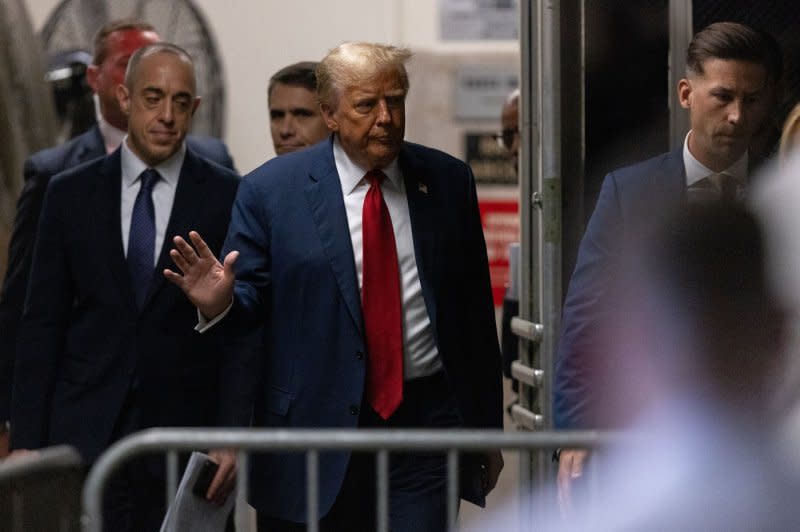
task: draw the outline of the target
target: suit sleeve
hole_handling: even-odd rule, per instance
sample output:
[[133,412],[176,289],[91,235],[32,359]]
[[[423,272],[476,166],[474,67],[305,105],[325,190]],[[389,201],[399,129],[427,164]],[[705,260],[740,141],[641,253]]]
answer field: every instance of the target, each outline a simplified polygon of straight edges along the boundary
[[57,199],[55,191],[51,185],[46,193],[34,249],[29,288],[25,308],[20,325],[14,376],[11,418],[12,426],[12,448],[37,448],[47,444],[47,427],[54,377],[65,339],[65,331],[72,303],[72,289],[66,251],[67,244],[64,230],[66,217],[59,207],[65,203]]
[[240,254],[235,265],[236,281],[233,307],[224,321],[226,333],[230,335],[249,334],[257,327],[265,322],[269,316],[269,292],[271,288],[270,227],[262,191],[248,178],[244,178],[241,183],[233,207],[230,226],[222,254],[223,258],[230,251],[237,250]]
[[0,421],[10,419],[12,384],[12,377],[14,370],[14,360],[19,326],[22,315],[28,284],[36,232],[48,179],[37,168],[32,159],[27,159],[24,166],[24,186],[18,201],[8,253],[7,269],[0,301],[0,369]]
[[570,429],[589,428],[588,407],[590,403],[591,365],[590,355],[598,324],[601,317],[601,300],[611,275],[610,271],[618,246],[623,234],[623,226],[616,179],[612,172],[605,178],[593,213],[579,247],[575,270],[570,280],[563,312],[563,320],[557,358],[554,391],[554,419],[556,427]]

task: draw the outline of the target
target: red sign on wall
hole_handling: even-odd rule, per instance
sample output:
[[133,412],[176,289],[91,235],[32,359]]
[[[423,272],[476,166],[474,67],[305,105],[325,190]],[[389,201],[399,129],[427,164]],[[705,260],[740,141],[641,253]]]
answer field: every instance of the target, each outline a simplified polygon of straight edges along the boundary
[[[493,198],[479,201],[480,214],[486,243],[493,296],[495,306],[501,306],[509,278],[509,244],[519,241],[519,225],[518,202],[517,197],[507,199],[503,198]],[[512,189],[512,194],[516,194],[516,189]]]

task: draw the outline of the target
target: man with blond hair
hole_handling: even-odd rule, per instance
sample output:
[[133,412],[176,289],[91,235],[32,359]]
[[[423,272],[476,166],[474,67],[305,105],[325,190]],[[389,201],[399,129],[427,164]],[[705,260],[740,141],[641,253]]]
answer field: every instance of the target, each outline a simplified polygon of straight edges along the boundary
[[[328,142],[273,159],[244,178],[234,206],[222,264],[212,255],[197,232],[190,233],[191,243],[177,237],[172,254],[182,274],[166,270],[165,275],[182,288],[202,314],[200,329],[221,327],[231,334],[265,323],[264,388],[255,408],[257,424],[269,427],[388,428],[502,428],[501,370],[484,238],[481,229],[474,180],[467,164],[441,152],[404,141],[405,100],[409,86],[405,65],[411,53],[404,49],[372,43],[344,43],[330,52],[316,70],[323,117],[333,134]],[[441,531],[446,529],[446,460],[441,454],[391,454],[389,516],[392,531]],[[336,451],[319,456],[319,509],[323,530],[372,530],[375,522],[374,457]],[[269,530],[303,530],[306,519],[305,458],[300,454],[254,457],[253,492],[262,527]],[[499,451],[462,458],[463,496],[479,502],[494,486],[503,463]]]

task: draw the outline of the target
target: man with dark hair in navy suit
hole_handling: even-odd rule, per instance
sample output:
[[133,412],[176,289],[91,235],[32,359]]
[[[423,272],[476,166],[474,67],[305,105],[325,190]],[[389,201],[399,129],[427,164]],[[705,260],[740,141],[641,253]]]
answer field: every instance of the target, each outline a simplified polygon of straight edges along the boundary
[[[158,273],[170,264],[168,235],[186,234],[190,228],[202,227],[213,250],[221,250],[239,180],[234,172],[198,156],[184,140],[198,103],[192,60],[183,49],[168,43],[154,43],[138,49],[130,59],[124,85],[117,86],[121,110],[128,116],[128,134],[117,151],[54,176],[46,192],[33,258],[30,284],[18,338],[12,407],[11,444],[13,449],[32,449],[59,444],[73,445],[90,465],[112,442],[143,428],[163,426],[240,426],[250,424],[251,408],[238,400],[247,380],[245,356],[253,352],[242,348],[229,357],[221,357],[222,341],[218,334],[203,336],[193,330],[197,312],[180,291]],[[163,469],[153,460],[124,468],[107,489],[104,512],[107,531],[157,531],[164,516]],[[206,497],[221,503],[232,487],[236,459],[231,451],[215,450],[209,454],[221,464]]]
[[[405,64],[411,53],[401,48],[371,43],[344,43],[330,52],[316,70],[321,109],[332,135],[328,141],[273,159],[244,178],[236,199],[222,263],[208,250],[197,231],[189,234],[193,245],[178,237],[172,255],[183,275],[166,270],[167,278],[181,286],[209,322],[200,328],[235,332],[265,323],[264,383],[255,406],[256,423],[267,427],[502,428],[501,364],[489,280],[488,265],[473,176],[467,164],[437,150],[404,141],[405,100],[409,85]],[[389,460],[389,527],[396,532],[438,532],[446,529],[446,461],[443,455],[394,453]],[[375,524],[374,457],[346,452],[322,453],[319,463],[319,508],[323,530],[372,530]],[[259,512],[260,529],[283,531],[305,530],[305,457],[296,453],[254,456],[252,503]],[[463,496],[479,503],[494,486],[503,464],[499,450],[465,458]]]
[[[732,201],[740,197],[754,162],[748,152],[751,141],[769,113],[772,89],[781,70],[780,59],[772,42],[762,33],[738,23],[720,22],[709,26],[696,35],[688,47],[686,77],[680,80],[677,88],[681,106],[689,111],[691,129],[680,149],[610,173],[606,176],[596,205],[579,248],[577,262],[565,300],[554,390],[554,420],[557,428],[591,428],[596,424],[592,413],[597,401],[592,392],[592,380],[597,374],[587,362],[601,357],[589,355],[596,344],[601,304],[611,280],[613,266],[624,237],[689,202]],[[586,451],[566,449],[561,452],[558,479],[559,495],[562,503],[568,504],[571,482],[582,475]]]
[[[95,94],[97,124],[81,135],[59,146],[38,152],[26,160],[24,166],[24,187],[18,201],[12,236],[9,246],[7,271],[0,301],[0,417],[0,458],[5,454],[10,407],[15,347],[19,322],[22,316],[38,222],[47,185],[55,174],[112,152],[119,146],[127,130],[127,117],[120,108],[117,98],[117,86],[122,83],[129,58],[139,47],[156,42],[160,39],[151,25],[135,20],[112,21],[102,27],[95,36],[93,61],[87,70],[87,80]],[[225,145],[217,139],[188,136],[186,142],[198,155],[234,170],[233,163]]]

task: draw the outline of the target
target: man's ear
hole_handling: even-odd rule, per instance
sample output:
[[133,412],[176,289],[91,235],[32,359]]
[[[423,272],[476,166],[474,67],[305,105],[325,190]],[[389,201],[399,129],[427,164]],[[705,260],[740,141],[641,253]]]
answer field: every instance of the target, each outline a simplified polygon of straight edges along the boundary
[[336,132],[338,131],[339,127],[338,121],[336,120],[334,111],[329,104],[325,103],[321,103],[320,108],[322,116],[329,130]]
[[691,97],[693,88],[692,83],[689,79],[683,77],[678,83],[677,89],[680,106],[686,109],[691,109]]
[[97,79],[100,73],[99,65],[91,64],[87,68],[86,73],[86,77],[88,85],[92,88],[93,92],[97,93]]
[[119,84],[117,87],[117,98],[121,109],[123,113],[128,117],[130,113],[130,94],[128,89],[125,84]]
[[194,99],[192,106],[192,116],[193,116],[201,102],[202,97],[198,96],[197,95]]

